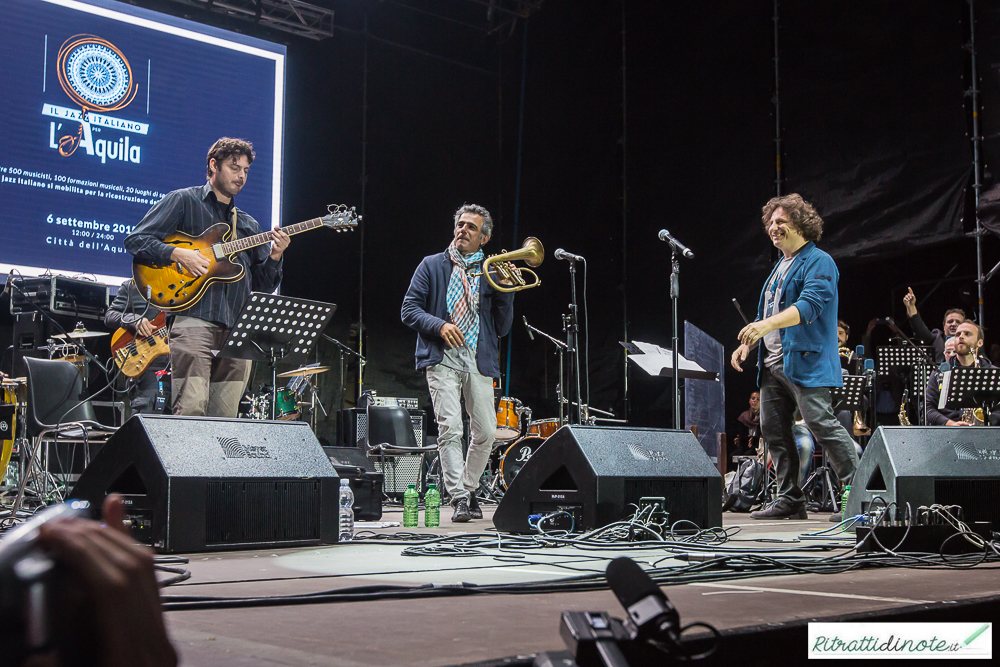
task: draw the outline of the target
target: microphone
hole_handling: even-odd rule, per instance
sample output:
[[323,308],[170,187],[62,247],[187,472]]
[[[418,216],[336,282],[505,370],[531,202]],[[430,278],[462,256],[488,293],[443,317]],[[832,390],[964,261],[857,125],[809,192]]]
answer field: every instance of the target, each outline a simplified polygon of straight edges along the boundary
[[666,229],[662,229],[658,234],[658,238],[662,241],[670,243],[673,246],[685,257],[689,259],[694,259],[694,253],[688,248],[675,239]]
[[558,260],[565,260],[571,262],[580,262],[585,261],[582,256],[573,254],[568,252],[561,248],[558,248],[554,253],[554,257]]
[[528,320],[527,322],[526,316],[522,316],[529,338],[533,341],[534,340],[534,336],[530,326],[528,324]]
[[673,644],[677,641],[680,624],[679,614],[667,597],[644,570],[629,557],[618,557],[610,562],[606,571],[606,577],[611,589],[627,612],[629,617],[636,627],[640,640],[654,637],[670,640]]

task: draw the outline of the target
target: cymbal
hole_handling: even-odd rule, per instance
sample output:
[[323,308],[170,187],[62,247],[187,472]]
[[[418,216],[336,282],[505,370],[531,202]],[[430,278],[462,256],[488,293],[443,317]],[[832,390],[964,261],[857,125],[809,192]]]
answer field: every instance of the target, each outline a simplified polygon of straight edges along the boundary
[[78,339],[111,335],[107,332],[96,332],[83,329],[76,329],[66,334],[56,334],[52,337],[62,339],[66,338],[73,339]]
[[301,367],[297,369],[278,374],[277,377],[294,377],[311,375],[321,373],[329,370],[330,366],[318,366],[314,367]]

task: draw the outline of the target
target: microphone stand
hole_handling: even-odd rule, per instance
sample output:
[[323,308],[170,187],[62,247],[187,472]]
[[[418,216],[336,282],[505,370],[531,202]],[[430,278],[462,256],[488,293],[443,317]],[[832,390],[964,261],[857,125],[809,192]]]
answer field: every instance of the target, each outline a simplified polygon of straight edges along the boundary
[[323,338],[333,343],[338,347],[339,361],[340,400],[340,410],[344,409],[345,380],[344,357],[345,352],[354,356],[357,358],[360,366],[364,365],[366,361],[365,357],[352,349],[338,340],[325,334],[321,334]]
[[554,344],[557,350],[559,358],[559,382],[557,386],[557,400],[559,407],[559,424],[561,425],[565,422],[564,417],[564,400],[563,395],[564,369],[563,354],[568,348],[567,344],[530,325],[527,321],[525,316],[524,321],[525,325],[529,331],[539,334]]
[[579,353],[577,305],[575,259],[567,258],[569,265],[571,281],[571,303],[569,307],[570,311],[568,315],[563,315],[563,323],[567,338],[567,348],[573,356],[573,365],[575,372],[576,398],[577,410],[575,424],[582,425],[587,419],[586,409],[583,405],[580,378],[580,364]]
[[679,357],[678,346],[679,342],[678,329],[678,311],[680,266],[675,245],[671,242],[671,264],[672,268],[670,278],[670,296],[672,303],[672,327],[673,331],[672,342],[672,366],[674,401],[674,429],[680,430],[681,426],[680,414],[681,406],[679,375]]

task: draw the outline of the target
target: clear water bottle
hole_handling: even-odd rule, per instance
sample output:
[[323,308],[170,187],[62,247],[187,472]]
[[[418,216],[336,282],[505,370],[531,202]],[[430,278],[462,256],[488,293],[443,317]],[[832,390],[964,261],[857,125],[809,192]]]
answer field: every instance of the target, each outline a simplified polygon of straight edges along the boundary
[[415,488],[415,484],[409,484],[407,489],[404,493],[403,500],[403,527],[417,527],[419,518],[418,513],[419,495]]
[[847,518],[846,513],[846,508],[850,491],[851,489],[851,485],[845,485],[842,495],[841,504],[841,510],[842,518],[845,519]]
[[354,495],[347,478],[341,478],[340,482],[339,503],[339,542],[343,543],[352,541],[354,533]]
[[441,497],[434,482],[428,485],[428,489],[425,495],[425,515],[424,526],[430,528],[440,526],[440,511]]

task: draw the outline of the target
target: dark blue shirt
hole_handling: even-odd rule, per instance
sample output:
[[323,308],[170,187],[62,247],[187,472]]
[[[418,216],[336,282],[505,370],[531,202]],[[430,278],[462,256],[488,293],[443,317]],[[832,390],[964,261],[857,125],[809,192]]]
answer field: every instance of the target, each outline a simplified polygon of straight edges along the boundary
[[[136,228],[124,241],[125,249],[141,261],[167,267],[174,247],[163,242],[164,237],[175,232],[182,232],[196,237],[218,222],[231,225],[231,217],[235,202],[225,205],[218,201],[208,182],[203,185],[173,191],[167,194],[150,209]],[[243,265],[245,272],[241,279],[233,283],[216,282],[211,284],[197,303],[173,314],[194,317],[231,328],[251,291],[272,293],[281,281],[282,271],[281,261],[269,259],[270,245],[264,244],[236,254],[233,259]],[[237,208],[237,239],[262,233],[261,227],[254,218]]]
[[[447,251],[424,258],[414,273],[401,308],[401,318],[403,323],[418,332],[415,356],[417,370],[441,363],[444,355],[444,344],[440,334],[441,327],[451,319],[448,312],[446,294],[453,267]],[[480,327],[476,353],[477,366],[481,375],[499,379],[499,338],[509,333],[512,324],[514,293],[497,292],[486,280],[480,280],[480,298],[479,305]]]

